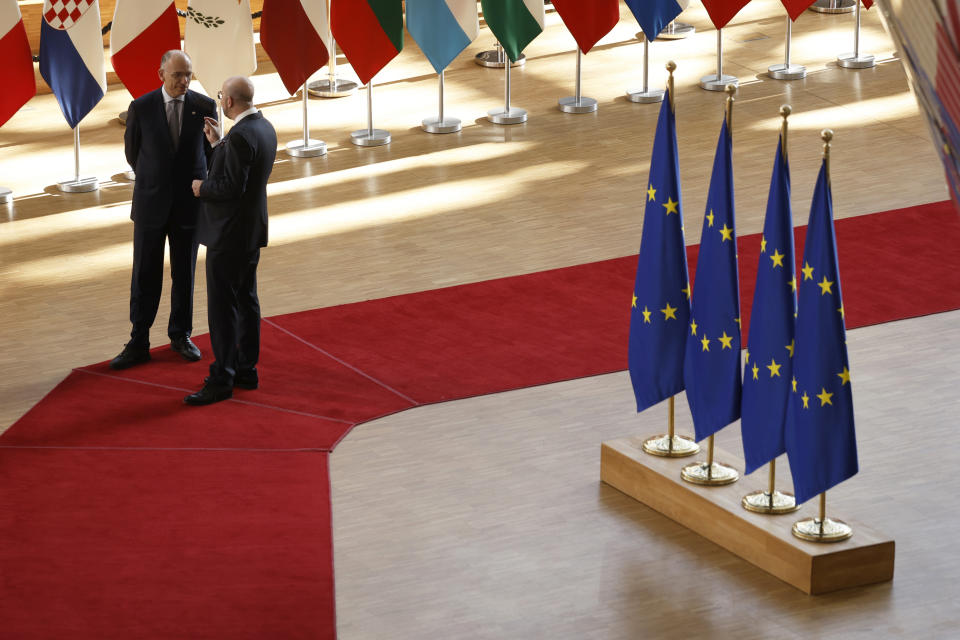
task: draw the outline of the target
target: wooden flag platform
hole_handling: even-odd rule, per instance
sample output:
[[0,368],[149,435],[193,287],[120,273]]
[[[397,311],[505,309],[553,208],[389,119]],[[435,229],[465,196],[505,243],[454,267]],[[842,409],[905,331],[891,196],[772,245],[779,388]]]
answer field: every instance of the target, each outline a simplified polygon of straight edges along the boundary
[[[793,536],[791,530],[794,521],[817,514],[815,500],[791,514],[768,515],[749,512],[741,507],[742,496],[765,483],[766,475],[759,472],[762,482],[748,485],[742,480],[726,486],[699,486],[681,480],[681,469],[692,462],[706,460],[706,451],[683,459],[652,456],[642,451],[642,438],[624,438],[603,442],[601,450],[601,480],[780,579],[809,594],[818,594],[891,580],[894,572],[895,542],[864,525],[843,518],[842,509],[828,509],[827,516],[835,515],[853,528],[853,536],[845,541],[829,543],[806,542]],[[735,466],[742,473],[745,464],[737,456],[715,449],[714,460]]]

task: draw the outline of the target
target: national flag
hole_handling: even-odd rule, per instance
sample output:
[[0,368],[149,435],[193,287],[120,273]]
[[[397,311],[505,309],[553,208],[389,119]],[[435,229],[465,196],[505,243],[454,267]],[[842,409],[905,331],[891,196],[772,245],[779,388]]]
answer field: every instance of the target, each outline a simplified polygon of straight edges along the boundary
[[526,46],[544,30],[545,20],[544,3],[540,0],[481,0],[481,7],[485,22],[500,43],[509,59],[514,62],[519,58]]
[[846,345],[845,326],[832,209],[832,196],[827,167],[824,160],[815,188],[808,225],[800,281],[793,376],[796,381],[790,396],[785,437],[797,504],[802,503],[856,474],[858,470],[850,371]]
[[740,417],[741,389],[741,343],[732,159],[732,140],[725,120],[719,136],[702,230],[684,360],[684,383],[698,441],[709,436]]
[[171,0],[118,0],[115,10],[110,33],[110,48],[112,65],[118,77],[134,98],[138,97],[159,87],[162,83],[157,72],[162,55],[169,50],[180,49],[180,30],[175,3]]
[[587,2],[580,0],[553,0],[553,6],[576,41],[581,52],[585,54],[604,36],[614,28],[619,20],[619,11],[618,0],[594,0]]
[[721,29],[726,26],[731,19],[745,6],[751,1],[749,0],[701,0],[712,22],[717,29]]
[[792,362],[795,346],[796,283],[789,165],[781,136],[774,163],[762,236],[746,354],[746,369],[743,382],[741,428],[746,470],[748,474],[785,452],[784,433],[788,400],[792,389]]
[[257,64],[249,0],[189,0],[184,37],[184,49],[192,59],[194,74],[209,95],[216,95],[227,78],[233,76],[251,76],[256,70]]
[[873,0],[862,0],[863,5],[866,9],[870,9],[873,5],[874,4]]
[[636,278],[632,301],[628,352],[629,370],[639,412],[684,390],[683,370],[684,348],[689,318],[689,282],[684,238],[675,117],[669,92],[661,107],[652,152]]
[[98,0],[45,0],[43,7],[43,19],[41,26],[39,70],[42,76],[53,92],[70,127],[74,129],[104,96],[107,88]]
[[651,41],[656,38],[665,27],[687,8],[690,0],[624,0],[626,4],[633,14],[646,37]]
[[368,84],[377,73],[403,49],[403,13],[401,0],[331,0],[331,25],[334,37],[363,84]]
[[264,0],[260,28],[261,44],[275,66],[289,94],[294,95],[310,76],[329,61],[329,53],[325,44],[329,31],[325,2],[294,0]]
[[796,21],[797,18],[813,4],[817,0],[781,0],[781,1],[788,13],[792,21]]
[[436,71],[440,73],[479,35],[479,25],[476,0],[406,0],[407,27],[411,35]]
[[0,59],[5,60],[4,88],[0,95],[0,126],[7,122],[36,92],[36,88],[32,56],[26,32],[16,0],[0,0]]

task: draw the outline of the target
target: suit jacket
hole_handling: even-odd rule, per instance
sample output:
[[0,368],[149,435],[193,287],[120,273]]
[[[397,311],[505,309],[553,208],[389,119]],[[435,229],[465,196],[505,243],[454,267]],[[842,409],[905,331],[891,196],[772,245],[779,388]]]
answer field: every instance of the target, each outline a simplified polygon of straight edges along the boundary
[[211,249],[243,251],[252,251],[267,245],[267,207],[266,186],[273,167],[277,149],[277,135],[270,122],[259,111],[241,119],[212,151],[209,163],[209,172],[199,191],[199,196],[204,205],[199,218],[197,230],[197,240]]
[[184,98],[179,142],[175,151],[168,125],[162,91],[158,88],[132,101],[128,109],[125,136],[125,152],[127,160],[136,173],[131,211],[131,219],[150,228],[161,229],[170,221],[182,229],[192,229],[196,223],[198,204],[192,193],[191,184],[193,179],[204,179],[206,175],[206,154],[211,148],[203,133],[204,116],[216,118],[216,102],[189,89]]

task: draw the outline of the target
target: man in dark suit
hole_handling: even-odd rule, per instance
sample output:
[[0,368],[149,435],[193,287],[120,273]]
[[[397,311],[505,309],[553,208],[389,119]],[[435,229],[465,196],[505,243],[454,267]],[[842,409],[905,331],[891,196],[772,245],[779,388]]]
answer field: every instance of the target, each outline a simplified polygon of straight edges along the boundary
[[109,365],[115,369],[123,369],[149,360],[149,332],[158,311],[163,279],[164,245],[169,240],[171,270],[171,308],[167,330],[172,349],[189,361],[199,360],[202,354],[190,339],[192,327],[194,277],[198,245],[194,236],[199,205],[191,191],[191,181],[206,177],[206,154],[210,146],[204,135],[205,117],[216,117],[216,103],[211,99],[188,89],[192,76],[192,62],[183,51],[173,50],[163,54],[159,74],[163,86],[134,100],[128,108],[125,137],[125,155],[136,175],[131,212],[134,228],[134,249],[130,304],[131,338],[122,351]]
[[206,120],[205,133],[213,147],[207,179],[192,181],[193,192],[203,203],[197,229],[197,239],[207,247],[206,268],[208,299],[208,321],[215,360],[201,390],[184,398],[189,405],[204,405],[230,398],[234,387],[257,389],[259,382],[257,369],[260,341],[260,311],[256,283],[256,273],[261,248],[267,245],[267,206],[266,187],[276,155],[277,139],[274,128],[253,105],[254,87],[248,78],[237,76],[226,79],[221,90],[223,113],[235,122],[227,137],[221,139],[216,120]]

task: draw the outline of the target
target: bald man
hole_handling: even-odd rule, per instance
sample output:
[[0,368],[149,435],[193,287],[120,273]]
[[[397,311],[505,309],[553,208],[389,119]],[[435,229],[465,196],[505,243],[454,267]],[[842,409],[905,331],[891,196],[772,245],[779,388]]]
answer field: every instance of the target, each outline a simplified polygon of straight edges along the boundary
[[130,309],[131,332],[129,341],[109,365],[114,369],[124,369],[150,360],[150,330],[158,311],[162,288],[165,243],[170,242],[171,307],[167,329],[172,349],[188,361],[200,360],[201,354],[190,338],[192,329],[194,277],[197,252],[195,230],[199,206],[191,191],[192,180],[206,177],[206,156],[211,147],[204,134],[205,118],[216,117],[216,103],[211,99],[188,89],[193,75],[190,57],[179,50],[171,50],[162,55],[159,71],[161,87],[134,100],[128,108],[125,135],[125,155],[136,174],[131,211],[134,227]]
[[254,86],[248,78],[236,76],[226,79],[221,90],[223,113],[235,122],[228,135],[222,139],[216,121],[208,118],[204,131],[213,148],[206,180],[193,180],[193,191],[203,204],[197,230],[198,241],[207,247],[206,268],[208,299],[208,321],[215,360],[201,390],[184,398],[188,405],[204,405],[231,398],[234,387],[251,390],[259,387],[258,363],[260,342],[260,308],[257,294],[256,274],[261,248],[267,245],[267,207],[266,186],[273,167],[277,149],[277,137],[273,127],[254,106]]

